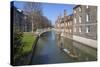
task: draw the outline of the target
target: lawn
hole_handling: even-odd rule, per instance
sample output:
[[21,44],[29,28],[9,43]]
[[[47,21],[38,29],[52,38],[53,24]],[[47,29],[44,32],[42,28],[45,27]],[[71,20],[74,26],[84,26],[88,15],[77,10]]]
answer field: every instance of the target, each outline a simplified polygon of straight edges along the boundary
[[30,32],[25,32],[23,35],[22,43],[23,42],[22,54],[29,53],[31,50],[32,52],[32,47],[35,41],[36,37]]

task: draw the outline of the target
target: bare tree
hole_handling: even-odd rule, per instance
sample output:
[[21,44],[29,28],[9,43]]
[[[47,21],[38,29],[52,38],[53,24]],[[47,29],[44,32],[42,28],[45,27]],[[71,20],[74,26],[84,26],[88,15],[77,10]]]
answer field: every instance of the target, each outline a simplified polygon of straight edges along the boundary
[[45,15],[44,17],[42,11],[43,7],[42,9],[42,4],[35,2],[26,2],[24,5],[24,10],[25,12],[28,16],[32,24],[32,32],[37,29],[40,28],[50,27],[51,26],[51,22]]
[[24,10],[25,12],[28,16],[32,24],[32,33],[34,29],[38,27],[39,22],[41,21],[42,9],[41,4],[36,2],[25,2],[24,6]]

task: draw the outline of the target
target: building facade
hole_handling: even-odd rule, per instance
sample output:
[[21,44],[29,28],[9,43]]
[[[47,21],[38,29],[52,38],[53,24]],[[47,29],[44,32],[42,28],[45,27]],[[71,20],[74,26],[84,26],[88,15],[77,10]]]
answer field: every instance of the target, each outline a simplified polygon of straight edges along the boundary
[[82,5],[78,5],[74,7],[73,10],[73,35],[74,35],[86,38],[91,39],[97,40],[97,7],[95,6],[90,6],[86,5],[88,6]]
[[13,28],[15,28],[15,30],[23,32],[21,31],[24,31],[24,14],[20,11],[22,10],[17,9],[16,7],[12,6],[12,8],[13,14],[12,12],[13,18],[12,17],[13,23]]
[[69,15],[68,16],[66,10],[64,10],[64,13],[62,17],[61,15],[59,16],[58,17],[55,24],[57,25],[55,26],[57,30],[61,33],[63,33],[63,36],[64,34],[67,38],[68,37],[72,38],[73,30],[73,14]]
[[56,21],[56,29],[58,32],[62,32],[64,35],[62,36],[69,38],[73,40],[84,44],[90,46],[94,48],[97,48],[97,6],[82,5],[77,5],[73,8],[73,12],[72,15],[67,15],[66,10],[64,10],[64,15],[61,17],[60,15]]
[[13,1],[11,4],[11,9],[12,13],[11,14],[11,18],[13,26],[13,28],[17,28],[13,30],[16,30],[14,31],[26,32],[30,32],[32,30],[31,26],[32,26],[29,20],[28,19],[27,15],[25,15],[23,11],[15,7]]

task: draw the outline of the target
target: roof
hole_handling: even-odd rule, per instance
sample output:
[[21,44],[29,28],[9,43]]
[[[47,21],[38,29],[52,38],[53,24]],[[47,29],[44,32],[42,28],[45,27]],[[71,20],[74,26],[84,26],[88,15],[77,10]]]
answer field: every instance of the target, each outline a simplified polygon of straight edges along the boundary
[[18,11],[21,12],[22,12],[22,10],[17,8]]
[[80,6],[82,5],[77,5],[72,9],[75,9]]

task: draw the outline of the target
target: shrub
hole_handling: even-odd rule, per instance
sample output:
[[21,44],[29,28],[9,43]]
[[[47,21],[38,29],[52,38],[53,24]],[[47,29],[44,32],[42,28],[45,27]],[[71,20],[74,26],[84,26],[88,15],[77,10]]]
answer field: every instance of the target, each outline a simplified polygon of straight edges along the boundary
[[22,45],[23,32],[19,32],[17,31],[13,33],[13,55],[14,57],[17,56],[20,51],[20,49]]

